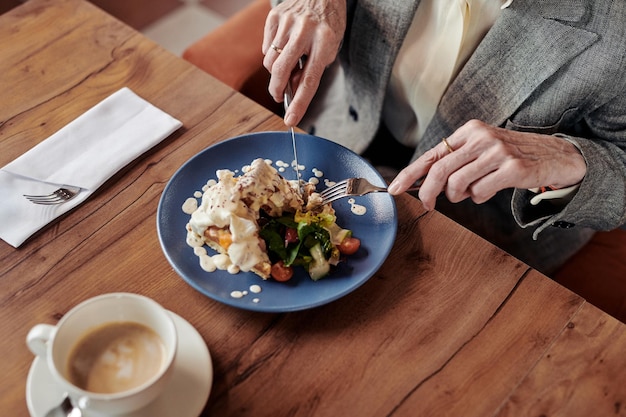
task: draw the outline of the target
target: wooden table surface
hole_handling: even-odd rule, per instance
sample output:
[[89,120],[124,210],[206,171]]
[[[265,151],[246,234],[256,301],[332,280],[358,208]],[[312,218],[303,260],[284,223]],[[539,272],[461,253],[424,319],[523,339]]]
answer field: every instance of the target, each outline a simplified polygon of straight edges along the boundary
[[92,197],[16,249],[0,241],[0,409],[3,415],[28,416],[25,398],[26,377],[34,357],[24,344],[27,331],[38,322],[54,323],[79,301],[102,293],[124,291],[145,294],[186,319],[200,332],[211,352],[215,375],[203,416],[626,416],[626,326],[438,213],[423,211],[419,202],[408,195],[397,198],[399,230],[389,259],[365,285],[335,302],[307,311],[275,314],[246,311],[218,303],[191,288],[172,269],[161,251],[155,226],[158,201],[167,181],[186,160],[213,143],[244,133],[285,129],[281,120],[83,0],[32,0],[0,17],[0,166],[5,165],[124,85],[183,122],[183,128],[111,178]]

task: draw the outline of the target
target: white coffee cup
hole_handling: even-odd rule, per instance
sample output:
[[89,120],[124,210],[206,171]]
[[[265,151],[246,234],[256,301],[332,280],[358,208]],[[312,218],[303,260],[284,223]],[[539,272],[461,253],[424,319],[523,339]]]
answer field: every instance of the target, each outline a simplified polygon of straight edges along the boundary
[[[152,299],[137,294],[127,293],[109,293],[85,300],[66,313],[56,326],[45,324],[37,324],[27,334],[27,345],[32,352],[46,362],[53,378],[71,398],[74,405],[92,414],[118,414],[131,412],[147,405],[156,399],[163,391],[172,372],[174,359],[176,355],[177,337],[176,329],[171,316],[164,308]],[[149,329],[158,335],[163,348],[159,363],[144,382],[132,388],[110,393],[90,391],[72,382],[69,373],[69,361],[76,347],[85,336],[103,327],[116,325],[119,323],[133,323],[140,327]]]

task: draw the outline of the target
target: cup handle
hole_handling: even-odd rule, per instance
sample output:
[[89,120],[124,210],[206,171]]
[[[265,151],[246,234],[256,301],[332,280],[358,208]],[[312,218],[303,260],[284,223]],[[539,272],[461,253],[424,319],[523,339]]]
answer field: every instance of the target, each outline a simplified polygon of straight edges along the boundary
[[26,341],[29,348],[34,355],[45,357],[47,354],[47,344],[52,338],[57,327],[52,325],[46,324],[37,324],[28,333]]

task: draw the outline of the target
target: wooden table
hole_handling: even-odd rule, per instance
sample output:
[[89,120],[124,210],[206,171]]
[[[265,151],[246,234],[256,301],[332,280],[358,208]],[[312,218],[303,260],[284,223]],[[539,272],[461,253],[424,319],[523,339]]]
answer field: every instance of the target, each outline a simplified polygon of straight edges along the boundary
[[39,322],[54,323],[76,303],[101,293],[123,291],[146,294],[186,319],[200,332],[211,351],[215,373],[214,384],[203,415],[222,416],[608,416],[626,416],[626,327],[577,296],[434,211],[426,214],[418,201],[408,196],[398,197],[399,227],[397,241],[386,263],[366,284],[342,299],[311,310],[282,314],[254,313],[220,304],[192,289],[171,268],[162,253],[155,228],[157,203],[168,179],[190,157],[213,143],[247,132],[285,129],[281,120],[155,44],[123,24],[82,0],[31,0],[0,18],[0,167],[29,149],[124,85],[183,122],[183,128],[109,180],[89,200],[49,226],[17,250],[0,241],[0,353],[1,357],[0,408],[2,415],[26,415],[25,382],[33,357],[24,344],[28,328]]

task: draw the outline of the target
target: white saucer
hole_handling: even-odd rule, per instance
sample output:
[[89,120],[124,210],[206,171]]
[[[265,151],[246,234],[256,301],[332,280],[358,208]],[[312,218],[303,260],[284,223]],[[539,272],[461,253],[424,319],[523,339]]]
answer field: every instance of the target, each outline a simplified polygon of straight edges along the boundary
[[[165,392],[156,400],[144,408],[131,413],[125,414],[119,417],[197,417],[202,411],[208,399],[213,379],[213,369],[209,351],[203,338],[191,324],[177,314],[170,312],[174,321],[178,334],[177,354],[174,365],[174,370]],[[49,410],[60,403],[64,393],[60,387],[53,381],[47,365],[41,358],[36,357],[33,362],[28,375],[26,386],[26,399],[29,412],[32,417],[44,417]]]

